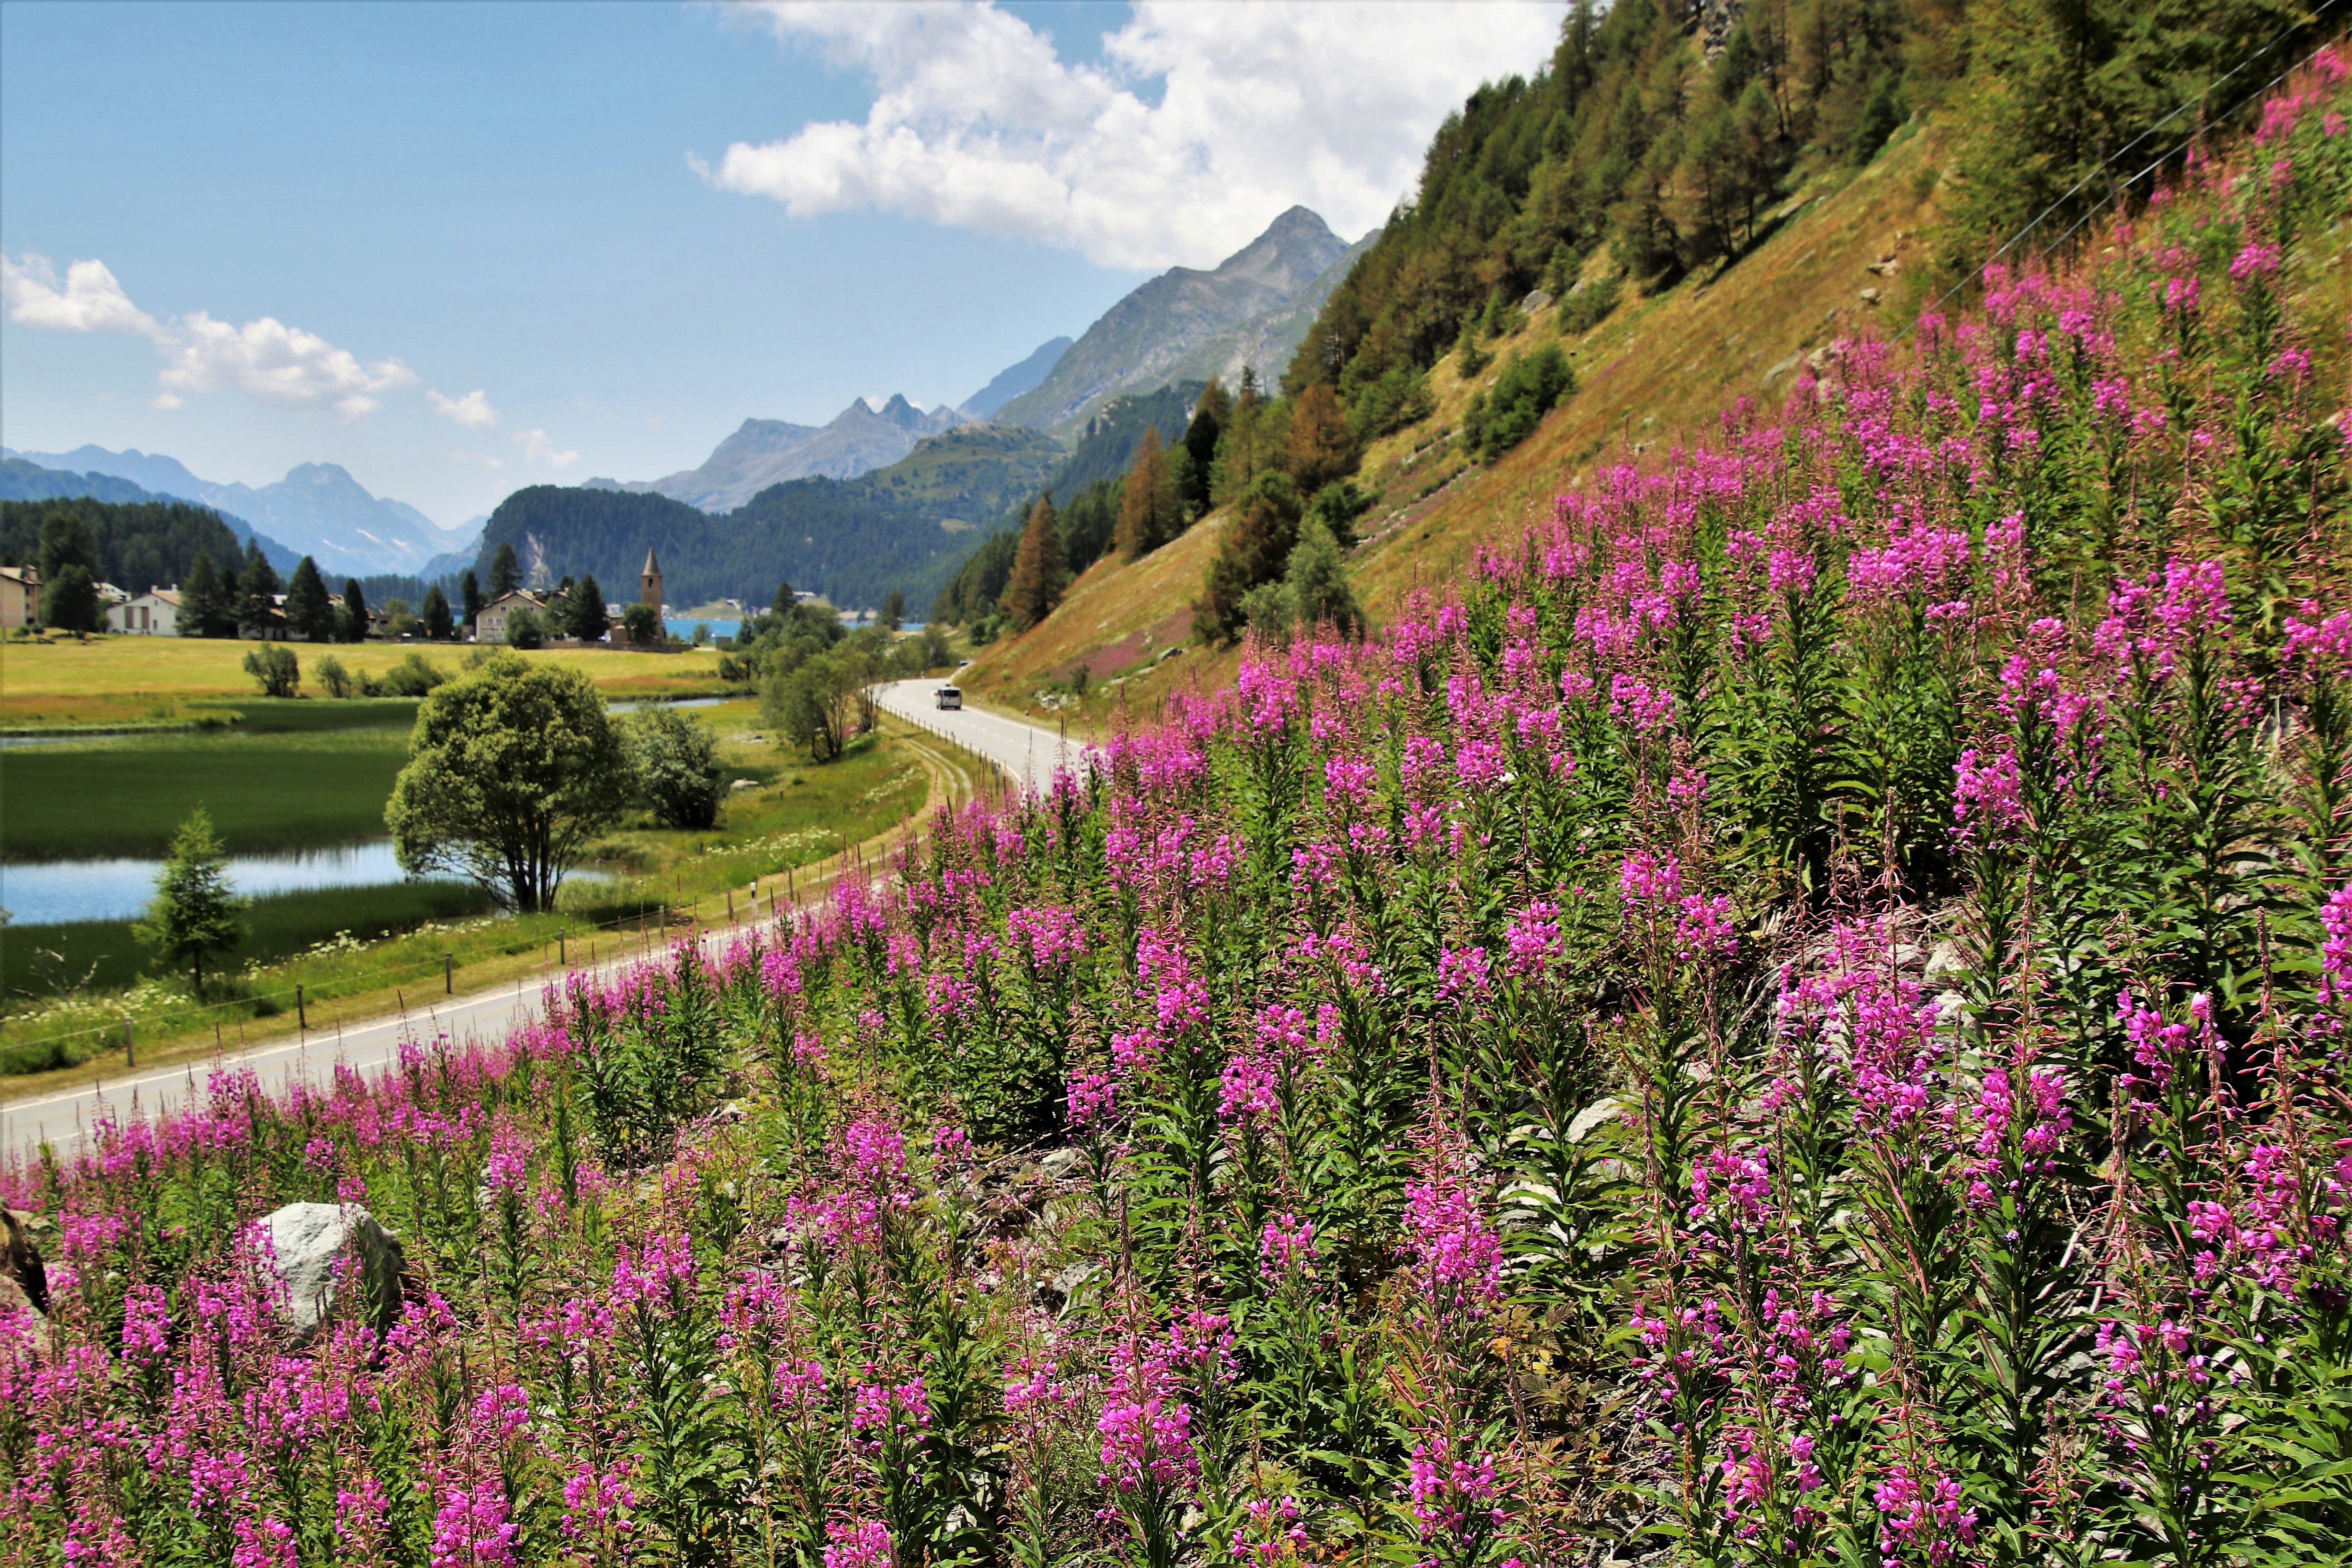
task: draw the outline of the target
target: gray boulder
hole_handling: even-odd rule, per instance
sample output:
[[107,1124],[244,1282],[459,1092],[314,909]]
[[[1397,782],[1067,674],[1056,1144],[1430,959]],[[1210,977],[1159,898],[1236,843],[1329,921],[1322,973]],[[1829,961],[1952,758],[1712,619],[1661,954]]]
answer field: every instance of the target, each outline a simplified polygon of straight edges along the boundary
[[405,1258],[399,1240],[360,1205],[310,1203],[287,1205],[256,1223],[271,1265],[286,1290],[286,1313],[298,1338],[310,1337],[332,1311],[336,1294],[335,1264],[347,1248],[356,1253],[366,1318],[379,1332],[388,1331],[398,1318]]

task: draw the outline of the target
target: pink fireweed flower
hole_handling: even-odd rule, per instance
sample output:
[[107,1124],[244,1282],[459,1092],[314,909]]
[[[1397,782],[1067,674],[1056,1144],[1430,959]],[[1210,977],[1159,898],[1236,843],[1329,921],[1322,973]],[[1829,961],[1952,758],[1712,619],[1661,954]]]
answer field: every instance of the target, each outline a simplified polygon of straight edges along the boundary
[[1221,1073],[1219,1116],[1227,1124],[1247,1124],[1279,1115],[1280,1108],[1276,1070],[1274,1062],[1267,1058],[1244,1052],[1233,1056]]
[[610,1299],[614,1308],[623,1309],[642,1305],[666,1311],[692,1293],[697,1268],[688,1237],[681,1234],[673,1237],[651,1237],[635,1257],[625,1243],[618,1248]]
[[576,1462],[566,1476],[563,1487],[563,1519],[560,1529],[567,1540],[576,1541],[619,1521],[624,1511],[635,1505],[635,1494],[626,1479],[630,1471],[626,1459],[610,1469],[599,1469],[592,1461],[583,1459]]
[[1110,1077],[1102,1073],[1081,1072],[1071,1075],[1066,1093],[1066,1111],[1069,1121],[1074,1127],[1087,1128],[1107,1122],[1116,1110],[1117,1082]]
[[1454,1439],[1441,1432],[1425,1435],[1409,1455],[1408,1491],[1412,1512],[1424,1536],[1444,1535],[1464,1538],[1478,1525],[1500,1524],[1507,1516],[1496,1503],[1498,1479],[1491,1456],[1457,1448]]
[[895,1559],[893,1540],[887,1525],[878,1521],[854,1522],[837,1520],[827,1524],[828,1544],[823,1549],[823,1568],[891,1568]]
[[1419,1269],[1427,1290],[1426,1300],[1442,1315],[1481,1316],[1500,1298],[1503,1263],[1500,1242],[1460,1180],[1443,1177],[1408,1187],[1404,1251]]
[[495,1477],[471,1487],[452,1484],[441,1492],[442,1502],[435,1519],[430,1560],[433,1568],[509,1568],[517,1562],[513,1552],[521,1530],[511,1518],[503,1483]]
[[878,1452],[893,1434],[909,1430],[918,1439],[929,1424],[930,1413],[925,1380],[919,1375],[895,1384],[877,1383],[859,1385],[853,1393],[849,1428],[852,1442],[869,1452]]
[[1963,1508],[1959,1482],[1948,1476],[1921,1475],[1901,1463],[1891,1466],[1873,1489],[1873,1500],[1881,1518],[1881,1555],[1887,1563],[1918,1563],[1939,1568],[1958,1561],[1959,1548],[1974,1545],[1979,1515]]
[[1963,843],[1990,843],[2010,840],[2026,825],[2027,814],[2022,798],[2022,780],[2014,753],[2004,750],[1987,756],[1973,749],[1964,752],[1955,768],[1954,816]]
[[1627,856],[1621,868],[1619,883],[1622,895],[1628,907],[1672,905],[1682,895],[1682,870],[1677,859],[1671,852],[1659,856],[1646,850],[1635,850]]
[[790,1415],[803,1415],[821,1409],[827,1399],[828,1386],[827,1375],[822,1363],[810,1359],[787,1359],[778,1364],[772,1382],[776,1406],[781,1412]]
[[1287,1495],[1278,1499],[1252,1499],[1244,1507],[1250,1523],[1245,1531],[1235,1535],[1231,1552],[1237,1559],[1260,1564],[1270,1564],[1282,1558],[1300,1556],[1309,1541],[1302,1521],[1302,1510],[1296,1497]]
[[1687,1215],[1694,1226],[1707,1226],[1727,1234],[1762,1231],[1770,1215],[1771,1184],[1768,1162],[1762,1152],[1738,1153],[1720,1147],[1694,1163],[1691,1180],[1693,1201]]
[[1612,678],[1610,714],[1621,720],[1636,734],[1645,734],[1672,724],[1676,714],[1676,700],[1673,691],[1662,687],[1653,687],[1621,672]]
[[1266,1220],[1261,1235],[1259,1274],[1269,1282],[1276,1282],[1294,1272],[1311,1277],[1317,1256],[1314,1224],[1286,1211]]
[[494,1194],[518,1196],[527,1190],[529,1182],[529,1163],[532,1146],[530,1137],[509,1120],[493,1133],[490,1155],[484,1167],[483,1178],[486,1186]]
[[1441,996],[1466,998],[1475,1001],[1485,997],[1492,989],[1491,969],[1488,954],[1482,945],[1463,949],[1441,947],[1438,971],[1438,986]]
[[1560,934],[1559,905],[1544,900],[1533,900],[1514,916],[1505,934],[1511,973],[1521,979],[1539,975],[1547,969],[1559,948]]

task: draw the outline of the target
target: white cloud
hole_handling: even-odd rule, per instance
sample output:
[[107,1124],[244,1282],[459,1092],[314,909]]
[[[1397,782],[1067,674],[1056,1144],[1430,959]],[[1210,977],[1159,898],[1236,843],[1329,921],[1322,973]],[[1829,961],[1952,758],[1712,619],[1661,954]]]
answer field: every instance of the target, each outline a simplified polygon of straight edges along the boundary
[[[1562,4],[1188,5],[1139,0],[1129,23],[1105,38],[1106,67],[1064,64],[1048,37],[990,4],[876,5],[758,0],[740,7],[786,40],[813,44],[835,64],[870,76],[878,90],[865,122],[811,122],[783,142],[731,144],[715,166],[690,160],[714,187],[778,199],[794,217],[866,207],[1077,249],[1102,265],[1153,268],[1236,250],[1292,204],[1308,205],[1349,238],[1377,225],[1414,184],[1430,134],[1479,82],[1540,67],[1557,38]],[[1157,105],[1138,89],[1164,79]]]
[[0,289],[15,322],[50,331],[122,332],[148,338],[163,360],[154,407],[171,409],[184,405],[184,395],[231,386],[265,404],[296,410],[329,407],[351,420],[377,408],[379,394],[416,384],[417,376],[396,358],[364,363],[317,335],[264,315],[239,327],[195,310],[163,322],[134,306],[105,264],[94,259],[71,263],[62,290],[48,258],[28,254],[16,262],[0,255]]
[[426,401],[435,413],[473,431],[487,432],[499,423],[499,414],[488,402],[485,391],[478,388],[454,400],[435,390],[427,390]]
[[515,433],[510,439],[526,447],[525,460],[530,463],[541,463],[558,468],[567,467],[578,460],[580,454],[575,450],[560,448],[545,430],[535,428]]
[[466,448],[457,448],[450,451],[448,455],[452,461],[461,464],[476,464],[493,470],[502,468],[505,465],[504,460],[494,454]]
[[109,268],[94,258],[70,264],[63,289],[58,289],[54,267],[45,256],[26,255],[19,264],[0,254],[0,295],[10,306],[10,319],[21,324],[54,331],[132,332],[152,335],[158,330],[156,321],[131,302]]

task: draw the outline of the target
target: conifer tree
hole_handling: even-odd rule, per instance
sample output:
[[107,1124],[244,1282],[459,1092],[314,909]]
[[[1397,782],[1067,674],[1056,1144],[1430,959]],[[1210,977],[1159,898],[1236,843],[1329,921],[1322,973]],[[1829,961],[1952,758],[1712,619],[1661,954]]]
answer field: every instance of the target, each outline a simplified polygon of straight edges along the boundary
[[490,570],[489,595],[492,601],[517,591],[522,584],[522,576],[518,559],[511,542],[501,542],[494,557]]
[[1043,621],[1059,602],[1063,587],[1063,563],[1057,518],[1049,494],[1041,496],[1029,512],[1017,549],[1003,604],[1014,631],[1024,631]]
[[1350,431],[1335,393],[1328,384],[1316,381],[1300,391],[1291,416],[1288,449],[1289,469],[1300,493],[1310,495],[1353,471],[1357,462]]
[[1117,533],[1117,547],[1123,561],[1135,561],[1170,541],[1181,531],[1181,503],[1160,432],[1153,426],[1147,428],[1138,447],[1122,490]]
[[357,578],[351,578],[346,580],[339,627],[341,641],[356,643],[364,641],[368,628],[367,605],[362,585]]
[[226,618],[221,581],[208,552],[200,547],[192,562],[181,591],[179,635],[189,638],[216,636],[221,624]]
[[1182,443],[1191,461],[1183,498],[1189,515],[1196,516],[1210,508],[1211,484],[1218,442],[1233,413],[1232,400],[1219,382],[1212,381],[1201,395]]
[[467,629],[471,629],[484,605],[482,591],[476,574],[469,568],[461,580],[460,588],[463,615]]
[[328,591],[313,558],[306,554],[299,561],[287,588],[284,609],[289,633],[316,643],[331,641],[335,628],[334,611]]
[[276,571],[262,552],[257,542],[249,539],[247,552],[237,573],[237,595],[236,624],[239,630],[266,633],[276,621],[276,599],[283,588]]
[[454,617],[446,595],[437,582],[428,589],[422,603],[420,616],[429,638],[436,640],[446,640],[454,632]]
[[1364,617],[1347,578],[1343,553],[1331,530],[1318,518],[1310,516],[1300,527],[1298,541],[1290,554],[1286,574],[1288,599],[1298,626],[1305,629],[1327,626],[1350,640],[1363,635]]
[[611,625],[603,589],[593,575],[584,577],[572,591],[569,605],[569,615],[564,629],[568,636],[587,642],[600,641],[604,637]]
[[202,995],[205,956],[235,947],[246,932],[239,915],[247,901],[236,895],[227,877],[225,850],[204,807],[199,805],[179,826],[157,879],[155,896],[143,920],[133,924],[133,936],[168,963],[190,963],[196,994]]

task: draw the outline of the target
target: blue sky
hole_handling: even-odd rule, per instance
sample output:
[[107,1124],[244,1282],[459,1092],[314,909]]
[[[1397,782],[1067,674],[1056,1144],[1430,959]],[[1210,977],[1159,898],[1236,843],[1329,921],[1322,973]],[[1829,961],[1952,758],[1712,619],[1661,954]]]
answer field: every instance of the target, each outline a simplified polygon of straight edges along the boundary
[[1051,335],[1077,332],[1135,283],[1171,264],[1212,265],[1299,200],[1354,237],[1406,192],[1428,132],[1477,80],[1539,66],[1557,25],[1557,6],[890,6],[52,5],[0,5],[0,249],[10,260],[0,339],[0,439],[16,449],[63,450],[86,442],[171,453],[208,479],[266,484],[299,461],[341,461],[364,483],[454,526],[524,483],[648,478],[696,464],[747,416],[823,423],[858,395],[959,400]]

